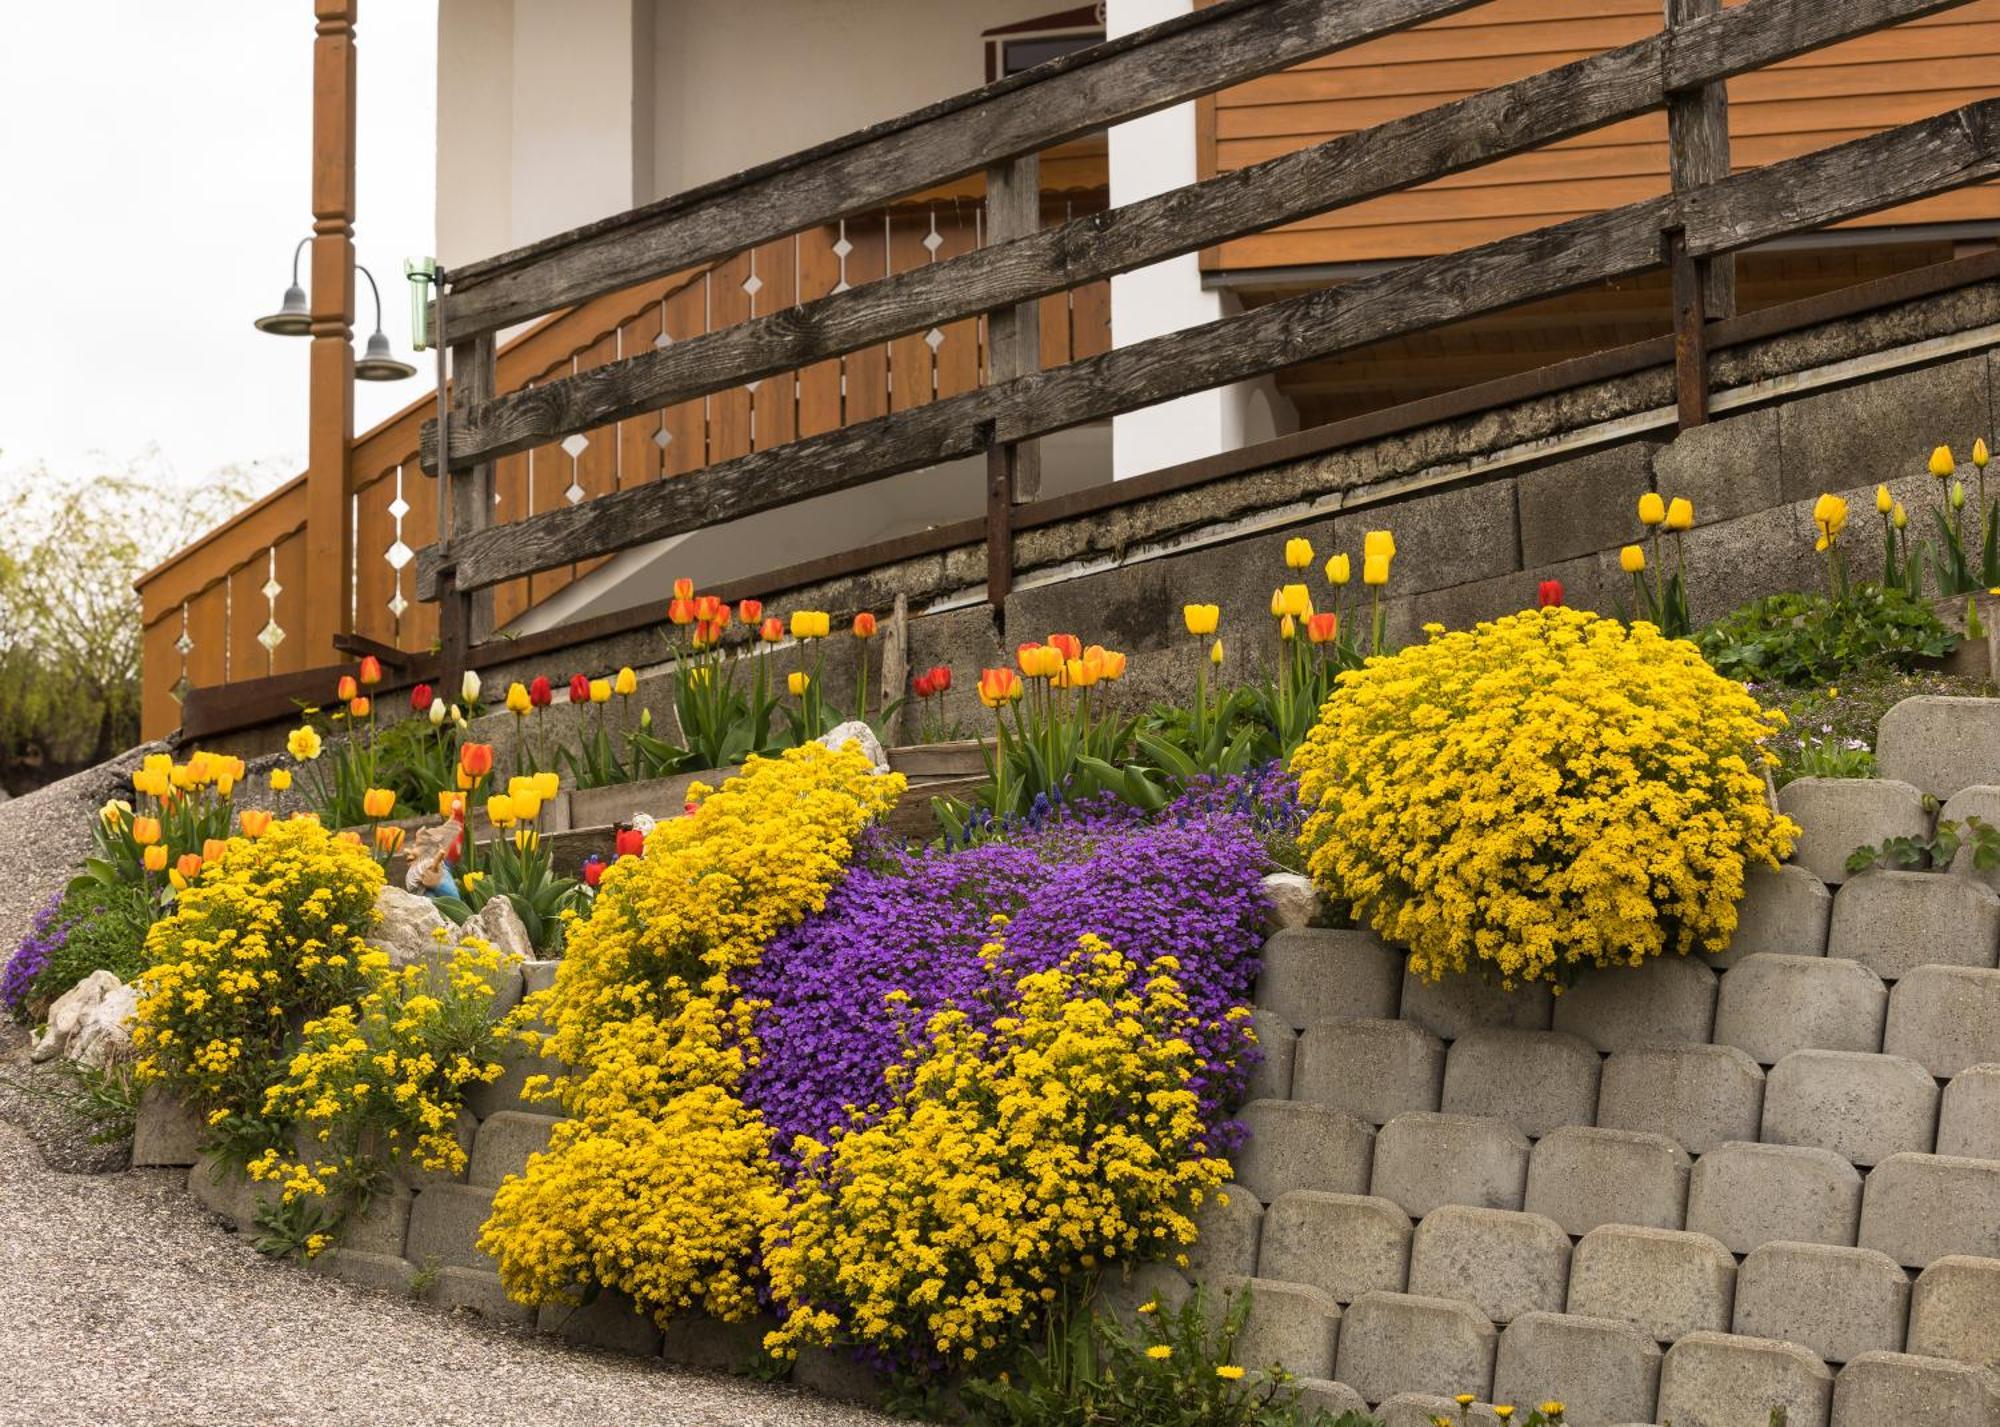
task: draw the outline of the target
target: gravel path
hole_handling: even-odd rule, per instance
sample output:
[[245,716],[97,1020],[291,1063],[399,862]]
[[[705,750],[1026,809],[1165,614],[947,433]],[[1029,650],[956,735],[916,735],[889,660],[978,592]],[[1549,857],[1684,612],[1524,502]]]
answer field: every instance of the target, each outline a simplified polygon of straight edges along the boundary
[[56,1427],[376,1427],[472,1426],[757,1427],[879,1427],[890,1419],[792,1390],[568,1347],[556,1341],[312,1276],[293,1265],[271,1263],[204,1215],[186,1193],[184,1170],[85,1175],[57,1173],[18,1126],[0,1120],[0,1423]]

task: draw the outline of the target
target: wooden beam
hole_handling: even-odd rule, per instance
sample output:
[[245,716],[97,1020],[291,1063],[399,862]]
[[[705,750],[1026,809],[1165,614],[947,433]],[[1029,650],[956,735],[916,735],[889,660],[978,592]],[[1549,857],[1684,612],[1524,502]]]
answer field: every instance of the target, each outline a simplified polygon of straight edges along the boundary
[[332,638],[350,628],[352,603],[351,454],[353,430],[353,353],[356,78],[355,28],[357,0],[315,0],[316,23],[313,62],[313,124],[308,466],[306,477],[306,567],[309,590],[302,633],[308,658],[322,658],[333,652]]
[[[994,442],[1047,434],[1293,364],[1656,267],[1665,230],[1681,227],[1690,256],[1709,256],[1834,223],[2000,175],[2000,100],[1989,100],[1677,195],[1664,196],[1269,304],[1251,312],[1114,350],[1098,357],[723,463],[694,476],[644,485],[472,536],[455,553],[459,588],[476,588],[983,451]],[[432,567],[420,561],[419,593],[433,596]]]
[[[987,449],[987,579],[989,604],[1000,610],[1012,588],[1014,508],[1017,500],[1039,494],[1039,447],[1034,441],[992,443]],[[1037,157],[1032,154],[987,170],[986,233],[990,244],[1001,245],[1041,230],[1040,171]],[[999,307],[987,314],[988,348],[987,384],[1003,384],[1039,370],[1039,312],[1032,303]]]
[[1689,254],[1683,233],[1675,229],[1666,236],[1666,256],[1671,276],[1676,400],[1680,430],[1706,424],[1709,414],[1708,359],[1703,281],[1705,275],[1699,261]]
[[[492,627],[493,597],[490,589],[475,591],[454,580],[452,589],[440,601],[441,662],[447,677],[461,676],[470,666],[468,660],[471,648],[489,636]],[[441,555],[450,561],[468,538],[487,530],[492,524],[494,468],[492,461],[482,461],[448,476],[448,491],[440,493],[440,508],[448,504],[451,512],[450,536]],[[455,339],[450,347],[451,399],[453,418],[472,403],[491,399],[497,380],[497,356],[495,335],[488,333]]]
[[[1037,297],[1468,169],[1660,108],[1671,93],[1723,79],[1900,21],[1953,8],[1968,0],[1752,0],[1666,34],[1185,188],[854,288],[807,304],[508,395],[466,413],[452,431],[453,462],[525,450],[568,434],[776,374],[927,327]],[[425,425],[422,460],[425,470],[436,470],[435,426]]]
[[[1668,100],[1670,178],[1675,192],[1697,187],[1727,178],[1731,171],[1727,86],[1718,79],[1698,85],[1674,90]],[[1734,315],[1736,299],[1734,259],[1726,254],[1698,261],[1702,313],[1710,320]],[[1723,0],[1665,0],[1665,20],[1669,36],[1720,14]]]
[[491,331],[669,271],[718,260],[770,240],[891,202],[896,198],[1291,65],[1471,8],[1483,0],[1227,0],[757,168],[455,270],[452,323],[462,335]]

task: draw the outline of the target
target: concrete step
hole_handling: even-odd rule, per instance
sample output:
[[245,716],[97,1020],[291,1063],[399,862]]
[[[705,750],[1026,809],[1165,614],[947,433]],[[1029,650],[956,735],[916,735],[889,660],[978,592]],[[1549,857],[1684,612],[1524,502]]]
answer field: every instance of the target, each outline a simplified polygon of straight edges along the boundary
[[1846,861],[1861,846],[1879,846],[1893,837],[1928,838],[1933,830],[1933,816],[1921,790],[1907,782],[1891,779],[1801,778],[1788,783],[1778,794],[1780,810],[1800,825],[1801,832],[1789,860],[1833,887],[1847,881]]
[[1901,779],[1942,802],[1967,786],[2000,783],[2000,700],[1980,697],[1917,696],[1903,700],[1886,712],[1879,723],[1876,753],[1878,770],[1884,778]]
[[480,1122],[471,1156],[467,1180],[474,1186],[497,1187],[506,1177],[524,1174],[530,1157],[546,1149],[555,1126],[561,1122],[561,1116],[509,1110],[495,1113]]
[[490,1187],[461,1184],[437,1184],[420,1190],[411,1207],[404,1256],[416,1264],[497,1272],[496,1262],[477,1247],[481,1229],[491,1212],[493,1192]]

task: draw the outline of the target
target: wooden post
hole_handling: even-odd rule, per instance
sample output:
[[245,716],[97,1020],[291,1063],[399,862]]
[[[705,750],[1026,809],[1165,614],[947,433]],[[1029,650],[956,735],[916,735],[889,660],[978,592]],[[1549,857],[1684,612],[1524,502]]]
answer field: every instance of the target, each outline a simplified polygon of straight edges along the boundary
[[[458,591],[454,576],[442,582],[439,594],[440,638],[443,674],[449,684],[467,670],[471,648],[491,637],[493,621],[493,593],[490,588],[469,592]],[[440,506],[449,505],[451,517],[448,551],[468,535],[487,529],[492,522],[494,466],[490,460],[440,475],[447,488],[440,492]],[[469,407],[491,399],[497,387],[497,349],[494,334],[487,333],[450,345],[451,414],[453,422]]]
[[[1013,571],[1013,507],[1017,502],[1036,497],[1040,484],[1039,447],[1034,441],[996,443],[988,447],[987,526],[988,596],[991,605],[1001,607],[1011,590]],[[1032,154],[986,169],[986,244],[999,244],[1031,234],[1040,229],[1039,157]],[[1036,303],[1029,302],[988,312],[988,384],[1001,384],[1039,369],[1039,323]]]
[[[899,592],[895,597],[883,644],[879,708],[886,709],[909,694],[909,666],[908,655],[909,633],[907,595]],[[882,733],[885,746],[899,746],[904,740],[905,708],[900,706],[886,719]]]
[[[1681,428],[1705,423],[1708,418],[1708,391],[1706,323],[1735,315],[1736,302],[1734,256],[1690,258],[1678,235],[1669,235],[1667,255],[1672,278],[1676,360],[1676,385]],[[1728,178],[1731,168],[1726,85],[1719,80],[1668,96],[1670,172],[1673,190],[1677,192]],[[1665,18],[1668,31],[1721,12],[1723,0],[1665,0]]]
[[353,418],[353,362],[356,57],[354,30],[358,0],[315,0],[316,26],[313,75],[312,235],[310,265],[311,347],[309,365],[309,421],[305,566],[308,580],[304,633],[308,664],[333,658],[335,636],[350,631],[352,615],[351,453]]
[[1684,229],[1675,228],[1667,235],[1667,259],[1670,270],[1674,337],[1676,392],[1679,425],[1682,430],[1707,423],[1709,412],[1707,341],[1701,263],[1688,253]]

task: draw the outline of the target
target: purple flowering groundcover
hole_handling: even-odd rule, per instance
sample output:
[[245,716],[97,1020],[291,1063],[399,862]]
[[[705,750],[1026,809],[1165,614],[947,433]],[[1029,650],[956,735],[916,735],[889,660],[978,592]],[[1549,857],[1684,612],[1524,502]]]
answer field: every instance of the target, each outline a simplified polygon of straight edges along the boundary
[[19,1013],[35,982],[53,954],[63,946],[72,922],[60,918],[63,896],[58,893],[51,896],[34,918],[27,933],[0,973],[0,1004],[10,1013]]

